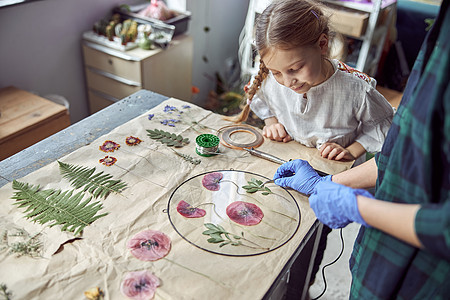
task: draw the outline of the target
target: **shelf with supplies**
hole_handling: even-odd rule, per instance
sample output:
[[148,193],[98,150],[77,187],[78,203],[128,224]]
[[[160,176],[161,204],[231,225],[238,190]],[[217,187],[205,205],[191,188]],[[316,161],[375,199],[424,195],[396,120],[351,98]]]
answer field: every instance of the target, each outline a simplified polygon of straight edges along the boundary
[[353,44],[358,44],[355,48],[357,55],[349,58],[348,63],[358,69],[372,76],[376,73],[386,37],[388,33],[390,25],[393,21],[397,0],[374,0],[367,2],[351,1],[321,0],[329,9],[331,23],[336,31],[351,39],[358,40]]
[[[368,2],[327,0],[320,0],[329,9],[323,13],[329,14],[332,27],[346,38],[351,53],[343,60],[351,66],[372,76],[376,73],[386,37],[395,14],[397,0],[374,0]],[[240,37],[239,55],[241,62],[241,75],[245,76],[258,73],[258,59],[253,41],[254,24],[258,14],[262,12],[269,4],[270,0],[250,0],[246,21]]]
[[191,100],[193,43],[191,36],[182,34],[173,38],[168,47],[164,49],[158,48],[151,50],[145,50],[138,48],[131,49],[125,52],[111,48],[83,39],[82,44],[85,74],[88,93],[90,112],[93,113],[142,89],[150,90],[167,96],[189,101]]

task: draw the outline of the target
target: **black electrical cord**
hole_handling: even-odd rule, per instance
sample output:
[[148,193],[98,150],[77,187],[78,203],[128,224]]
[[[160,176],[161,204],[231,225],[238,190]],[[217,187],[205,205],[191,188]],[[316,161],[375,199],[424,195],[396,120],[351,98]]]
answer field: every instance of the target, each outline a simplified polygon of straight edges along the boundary
[[338,261],[342,255],[344,250],[343,227],[342,229],[341,227],[340,232],[341,246],[341,250],[339,254],[336,259],[322,267],[321,274],[322,272],[322,278],[324,282],[324,288],[320,295],[312,299],[312,300],[316,300],[323,296],[326,291],[327,287],[327,284],[325,276],[325,268],[332,265]]

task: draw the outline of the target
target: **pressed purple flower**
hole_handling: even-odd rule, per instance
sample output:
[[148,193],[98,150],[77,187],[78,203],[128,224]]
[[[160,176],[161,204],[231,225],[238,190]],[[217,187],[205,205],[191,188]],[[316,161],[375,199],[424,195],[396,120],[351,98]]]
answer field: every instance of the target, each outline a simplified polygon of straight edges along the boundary
[[182,108],[187,109],[191,107],[188,105],[183,105]]
[[178,109],[174,106],[167,105],[165,106],[163,111],[167,113],[172,113],[172,111],[176,111]]
[[100,150],[104,152],[112,152],[120,148],[120,145],[112,141],[108,140],[107,140],[100,146],[99,147]]
[[126,138],[126,144],[130,146],[133,146],[138,144],[142,142],[143,141],[139,139],[139,138],[131,136],[130,136]]
[[206,215],[206,211],[202,209],[191,206],[191,205],[183,200],[182,200],[178,203],[177,207],[177,211],[183,216],[187,218],[198,218],[202,217]]
[[149,120],[153,120],[151,119],[156,115],[152,114],[149,114],[148,117]]
[[140,260],[147,261],[154,261],[158,260],[162,258],[168,254],[171,248],[171,241],[169,237],[165,234],[161,232],[153,230],[147,230],[136,234],[133,238],[129,240],[127,244],[127,248],[131,249],[131,254]]
[[260,223],[264,215],[261,209],[256,205],[252,203],[241,201],[235,201],[226,207],[226,212],[229,218],[233,221],[239,224],[249,226],[256,225]]
[[205,175],[202,180],[202,185],[207,189],[213,191],[218,191],[220,188],[220,184],[219,184],[223,177],[223,174],[219,172],[214,172]]
[[115,157],[109,156],[105,156],[104,158],[99,160],[99,162],[107,166],[111,166],[115,164],[117,160]]
[[145,271],[140,271],[130,272],[126,274],[121,284],[120,289],[123,295],[132,299],[143,300],[153,299],[156,289],[160,284],[160,280],[155,275],[148,271],[144,270]]

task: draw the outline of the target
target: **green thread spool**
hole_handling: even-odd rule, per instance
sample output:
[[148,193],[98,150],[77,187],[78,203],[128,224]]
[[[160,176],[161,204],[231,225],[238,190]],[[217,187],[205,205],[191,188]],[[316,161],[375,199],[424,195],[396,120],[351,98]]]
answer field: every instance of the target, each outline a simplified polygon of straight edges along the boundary
[[208,157],[216,155],[219,150],[219,144],[220,140],[219,139],[216,135],[210,134],[202,134],[196,137],[196,153],[201,156]]

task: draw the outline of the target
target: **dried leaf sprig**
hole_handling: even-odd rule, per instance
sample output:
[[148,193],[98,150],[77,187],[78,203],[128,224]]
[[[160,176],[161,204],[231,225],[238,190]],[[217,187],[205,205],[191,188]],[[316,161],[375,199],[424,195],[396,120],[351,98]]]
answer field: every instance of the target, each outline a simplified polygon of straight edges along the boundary
[[3,283],[1,283],[0,286],[0,297],[5,300],[11,300],[12,298],[12,292],[10,291],[8,291],[7,285]]
[[[32,257],[37,257],[41,256],[42,248],[42,244],[39,239],[40,233],[30,236],[28,233],[21,229],[18,229],[16,233],[10,233],[6,230],[3,231],[2,236],[1,244],[4,245],[0,250],[8,249],[8,254],[14,254],[18,257],[25,255]],[[21,238],[23,240],[11,243],[9,241],[9,237]]]
[[262,192],[262,195],[266,195],[273,194],[273,193],[269,188],[265,186],[261,180],[258,180],[254,178],[251,178],[251,181],[247,181],[248,185],[245,185],[241,187],[246,190],[247,193],[254,193],[260,191]]
[[175,152],[174,153],[182,158],[186,161],[190,162],[192,164],[197,165],[201,163],[201,161],[200,159],[196,159],[191,156],[190,155],[181,153],[170,148],[171,149]]
[[[209,237],[207,241],[210,243],[219,244],[219,248],[227,245],[236,246],[243,246],[248,247],[254,249],[260,249],[267,250],[270,248],[265,248],[255,243],[250,241],[244,237],[244,233],[242,231],[240,235],[233,234],[227,231],[221,226],[210,223],[206,223],[205,226],[208,230],[201,233],[204,235],[208,235]],[[242,242],[246,242],[252,244],[252,245],[245,244]]]
[[161,130],[155,129],[153,130],[147,130],[148,134],[149,137],[158,141],[170,147],[174,147],[178,148],[183,146],[189,143],[189,139],[188,138],[184,138],[180,135],[176,135],[176,134]]

